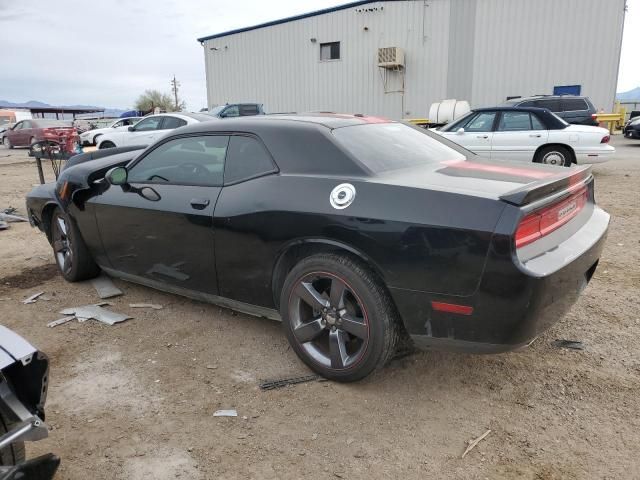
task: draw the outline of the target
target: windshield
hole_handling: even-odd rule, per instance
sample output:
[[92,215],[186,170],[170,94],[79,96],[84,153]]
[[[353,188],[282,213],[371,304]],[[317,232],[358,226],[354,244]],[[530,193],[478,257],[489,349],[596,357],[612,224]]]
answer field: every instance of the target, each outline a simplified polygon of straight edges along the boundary
[[73,126],[71,121],[56,120],[39,119],[35,122],[37,123],[37,127],[69,127]]
[[221,106],[219,106],[211,108],[208,113],[212,115],[217,115],[227,106],[225,105]]
[[375,173],[440,162],[447,160],[466,160],[465,156],[427,133],[400,123],[387,123],[383,124],[368,124],[339,128],[332,130],[334,136],[353,156],[368,168]]

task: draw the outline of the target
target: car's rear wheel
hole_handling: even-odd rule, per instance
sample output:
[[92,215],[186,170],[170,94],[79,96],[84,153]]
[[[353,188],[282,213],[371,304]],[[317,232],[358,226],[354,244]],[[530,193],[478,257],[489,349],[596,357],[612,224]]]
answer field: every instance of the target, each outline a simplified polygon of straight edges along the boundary
[[99,149],[115,148],[117,146],[112,142],[107,140],[105,141],[104,141],[100,144]]
[[570,167],[572,163],[572,154],[566,147],[552,145],[552,146],[545,147],[539,150],[534,159],[534,162],[546,164],[550,165]]
[[[25,449],[24,442],[15,442],[0,450],[0,466],[6,466],[15,465],[24,461],[25,459]],[[0,437],[1,437],[10,430],[10,424],[7,418],[0,411]]]
[[335,254],[317,254],[301,260],[288,274],[281,293],[280,308],[284,328],[288,339],[295,352],[312,370],[329,379],[346,382],[360,380],[386,364],[395,352],[400,332],[398,316],[389,295],[369,268],[365,265],[349,257]]
[[[32,151],[33,151],[32,147],[35,142],[36,144],[35,137],[31,137],[29,141],[29,146],[31,150]],[[36,155],[35,156],[36,159],[41,159],[41,157]]]
[[93,144],[96,145],[98,144],[98,141],[99,137],[103,134],[97,134],[99,135],[95,135],[93,139]]
[[55,259],[60,272],[66,280],[72,282],[84,280],[97,276],[99,272],[99,268],[95,263],[89,252],[87,247],[76,225],[60,208],[56,208],[52,216],[50,224],[50,237]]

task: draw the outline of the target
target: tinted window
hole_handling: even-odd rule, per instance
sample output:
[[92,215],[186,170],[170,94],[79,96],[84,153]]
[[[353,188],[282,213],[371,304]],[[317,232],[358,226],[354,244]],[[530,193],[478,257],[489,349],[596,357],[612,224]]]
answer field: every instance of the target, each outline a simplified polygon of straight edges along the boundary
[[231,183],[269,173],[274,171],[275,168],[270,156],[260,141],[252,137],[240,136],[232,136],[229,145],[224,175],[225,184]]
[[323,61],[332,60],[336,60],[340,58],[340,42],[331,42],[329,43],[324,43],[320,44],[320,60]]
[[588,110],[588,106],[585,100],[581,98],[563,98],[561,102],[563,111],[581,111]]
[[519,104],[518,105],[518,106],[525,107],[536,107],[537,105],[535,101],[526,101]]
[[496,112],[479,112],[475,117],[471,118],[469,122],[462,127],[466,130],[464,131],[473,132],[488,132],[492,130],[493,125],[496,114]]
[[144,119],[137,123],[135,127],[135,131],[152,131],[158,129],[162,121],[162,117],[150,117],[145,119]]
[[174,129],[183,126],[187,125],[187,121],[176,117],[168,116],[164,118],[164,122],[162,125],[162,129]]
[[543,99],[535,101],[535,106],[539,108],[546,108],[553,112],[557,112],[561,111],[560,103],[560,99]]
[[331,131],[334,136],[353,156],[373,172],[380,172],[439,162],[446,160],[463,160],[467,157],[427,134],[408,126],[397,123],[388,123],[386,124],[371,124],[337,128]]
[[531,130],[531,123],[530,114],[527,112],[503,112],[498,125],[498,131],[516,131]]
[[31,122],[27,121],[24,121],[21,128],[25,129],[29,129],[32,128]]
[[24,122],[18,122],[14,127],[13,129],[14,131],[22,129],[23,125]]
[[241,105],[240,108],[240,116],[250,116],[257,115],[259,114],[259,110],[257,105]]
[[152,151],[132,167],[129,173],[129,181],[133,183],[162,183],[217,186],[222,185],[223,181],[225,156],[229,139],[229,136],[200,136],[175,139],[165,143]]
[[221,114],[225,117],[237,117],[241,114],[239,114],[239,110],[237,105],[233,105],[235,106],[231,106],[224,110],[225,111]]

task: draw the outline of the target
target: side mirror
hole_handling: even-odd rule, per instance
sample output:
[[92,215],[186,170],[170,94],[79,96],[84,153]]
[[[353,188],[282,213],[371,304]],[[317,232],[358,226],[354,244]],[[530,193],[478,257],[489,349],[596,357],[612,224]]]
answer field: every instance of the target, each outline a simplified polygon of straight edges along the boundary
[[111,169],[105,174],[105,178],[108,183],[112,185],[117,185],[121,186],[127,184],[128,173],[125,167],[119,166],[120,167],[115,167]]
[[151,201],[158,201],[162,198],[161,197],[157,191],[150,187],[143,187],[138,193],[144,198]]
[[458,134],[464,134],[465,132],[464,128],[460,128],[455,132]]
[[129,133],[130,132],[136,131],[134,129],[134,126],[129,126],[128,129]]

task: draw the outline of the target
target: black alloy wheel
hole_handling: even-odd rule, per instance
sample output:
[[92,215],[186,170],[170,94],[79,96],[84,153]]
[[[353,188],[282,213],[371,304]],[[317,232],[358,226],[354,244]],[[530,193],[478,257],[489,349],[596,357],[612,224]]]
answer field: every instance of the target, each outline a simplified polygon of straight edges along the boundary
[[366,311],[362,303],[345,280],[333,274],[325,272],[313,272],[306,275],[297,282],[289,301],[289,315],[292,323],[294,335],[308,355],[321,365],[335,369],[350,368],[358,363],[366,350],[369,338],[369,329]]
[[352,257],[329,253],[312,255],[303,259],[290,271],[284,283],[280,299],[280,310],[286,335],[293,349],[310,368],[326,378],[346,382],[359,380],[385,365],[395,352],[400,333],[399,321],[394,305],[379,279],[366,264]]
[[66,218],[57,212],[52,219],[52,225],[51,229],[52,237],[52,244],[57,265],[64,276],[69,275],[73,266],[74,259],[73,256],[73,247]]

